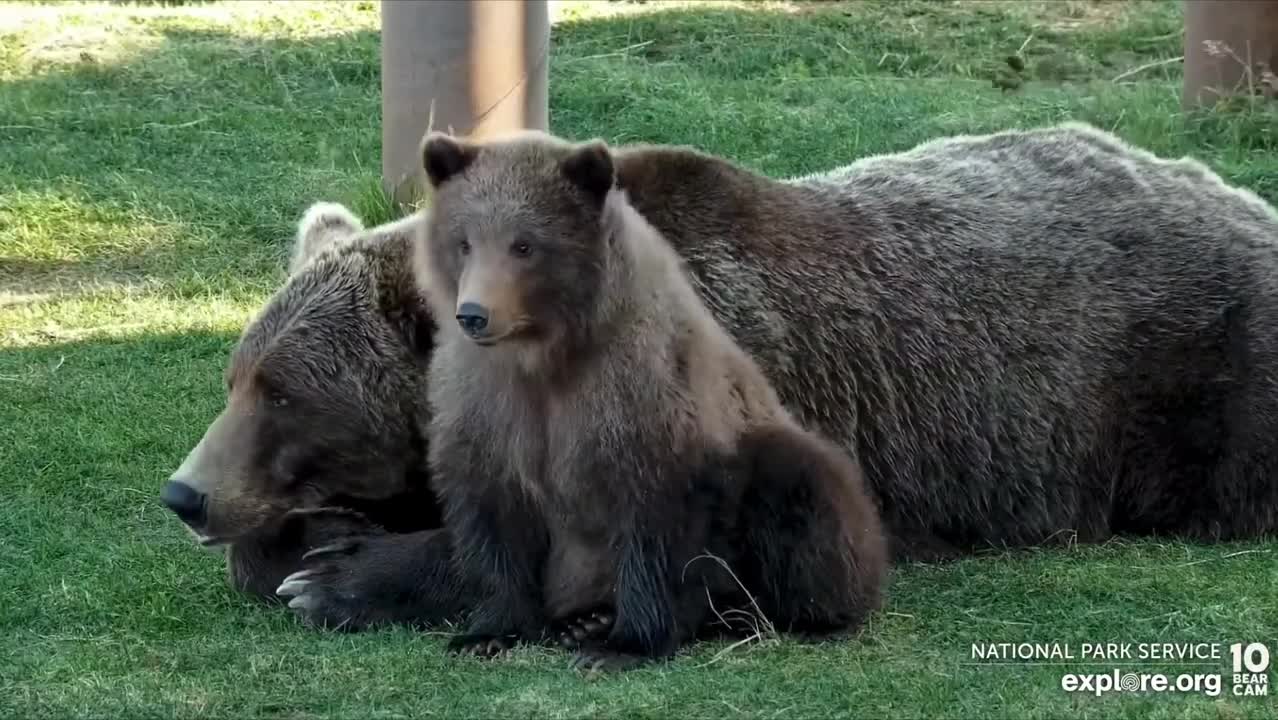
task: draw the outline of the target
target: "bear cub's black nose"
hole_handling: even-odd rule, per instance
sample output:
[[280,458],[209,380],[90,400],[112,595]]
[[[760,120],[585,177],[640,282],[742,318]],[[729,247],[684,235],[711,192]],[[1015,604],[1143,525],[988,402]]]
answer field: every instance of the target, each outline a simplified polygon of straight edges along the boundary
[[462,329],[470,335],[475,335],[481,332],[488,326],[488,310],[478,303],[466,302],[460,305],[456,317]]
[[167,481],[161,492],[161,501],[185,523],[193,527],[201,526],[205,522],[206,504],[204,495],[185,483],[174,481]]

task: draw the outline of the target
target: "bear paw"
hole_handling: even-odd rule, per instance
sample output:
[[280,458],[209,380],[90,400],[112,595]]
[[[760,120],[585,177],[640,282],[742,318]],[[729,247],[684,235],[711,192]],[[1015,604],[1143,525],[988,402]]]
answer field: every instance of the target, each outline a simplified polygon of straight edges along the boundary
[[302,557],[303,568],[286,577],[275,592],[283,598],[289,598],[287,606],[309,625],[317,628],[349,631],[358,630],[383,622],[395,622],[400,615],[398,606],[394,608],[395,588],[386,586],[388,582],[379,560],[387,555],[378,550],[390,536],[382,531],[366,532],[366,534],[346,537],[306,552]]
[[457,654],[472,655],[491,658],[505,653],[515,647],[519,639],[516,634],[496,635],[481,633],[458,635],[449,641],[448,650]]
[[274,591],[288,575],[300,567],[302,555],[307,551],[377,527],[371,520],[356,511],[338,507],[322,507],[288,512],[277,521],[271,522],[233,541],[227,549],[226,563],[227,580],[234,589],[272,605],[280,604],[282,600]]
[[613,613],[606,609],[599,609],[594,611],[560,620],[555,623],[554,634],[556,639],[561,646],[569,650],[577,650],[585,641],[602,641],[606,636],[612,625],[613,619]]

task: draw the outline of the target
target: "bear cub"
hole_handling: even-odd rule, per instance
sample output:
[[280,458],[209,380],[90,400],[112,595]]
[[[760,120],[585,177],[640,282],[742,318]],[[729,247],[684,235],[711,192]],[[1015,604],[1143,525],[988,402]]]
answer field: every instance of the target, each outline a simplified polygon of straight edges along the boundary
[[577,144],[543,133],[525,132],[477,143],[432,132],[421,147],[434,202],[415,257],[418,283],[441,322],[431,366],[429,464],[454,542],[456,571],[483,590],[466,629],[449,643],[452,650],[492,656],[520,642],[560,641],[576,648],[576,667],[615,670],[669,657],[720,618],[759,614],[779,630],[811,636],[854,631],[880,603],[887,557],[884,533],[856,461],[837,445],[798,425],[756,364],[716,322],[687,279],[681,261],[663,237],[634,209],[618,186],[612,150],[600,140]]

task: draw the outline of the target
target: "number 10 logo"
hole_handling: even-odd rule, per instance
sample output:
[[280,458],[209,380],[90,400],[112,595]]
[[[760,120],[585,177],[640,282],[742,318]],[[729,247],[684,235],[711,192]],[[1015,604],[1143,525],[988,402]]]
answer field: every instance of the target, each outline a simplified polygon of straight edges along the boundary
[[1230,651],[1233,662],[1233,673],[1242,673],[1244,664],[1248,673],[1263,673],[1267,670],[1270,660],[1269,652],[1265,644],[1252,642],[1245,647],[1240,643],[1231,644]]

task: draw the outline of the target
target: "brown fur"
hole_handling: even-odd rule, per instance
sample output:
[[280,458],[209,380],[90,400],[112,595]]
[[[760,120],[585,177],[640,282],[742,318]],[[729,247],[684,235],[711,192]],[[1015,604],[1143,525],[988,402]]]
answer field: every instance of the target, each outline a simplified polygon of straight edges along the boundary
[[641,659],[666,657],[701,630],[709,608],[707,593],[728,604],[748,604],[721,565],[696,558],[706,552],[723,558],[775,624],[799,632],[826,632],[857,627],[878,603],[886,555],[878,521],[855,462],[832,444],[802,429],[783,407],[762,372],[715,321],[686,279],[678,256],[615,188],[611,151],[600,142],[573,146],[550,136],[524,134],[480,146],[433,134],[424,145],[425,165],[437,193],[417,264],[421,284],[439,318],[477,308],[488,321],[479,331],[442,322],[431,370],[430,464],[455,544],[458,571],[488,591],[454,648],[489,652],[516,639],[542,640],[551,622],[602,607],[617,609],[608,637],[583,647],[580,661],[602,667],[627,666]]

